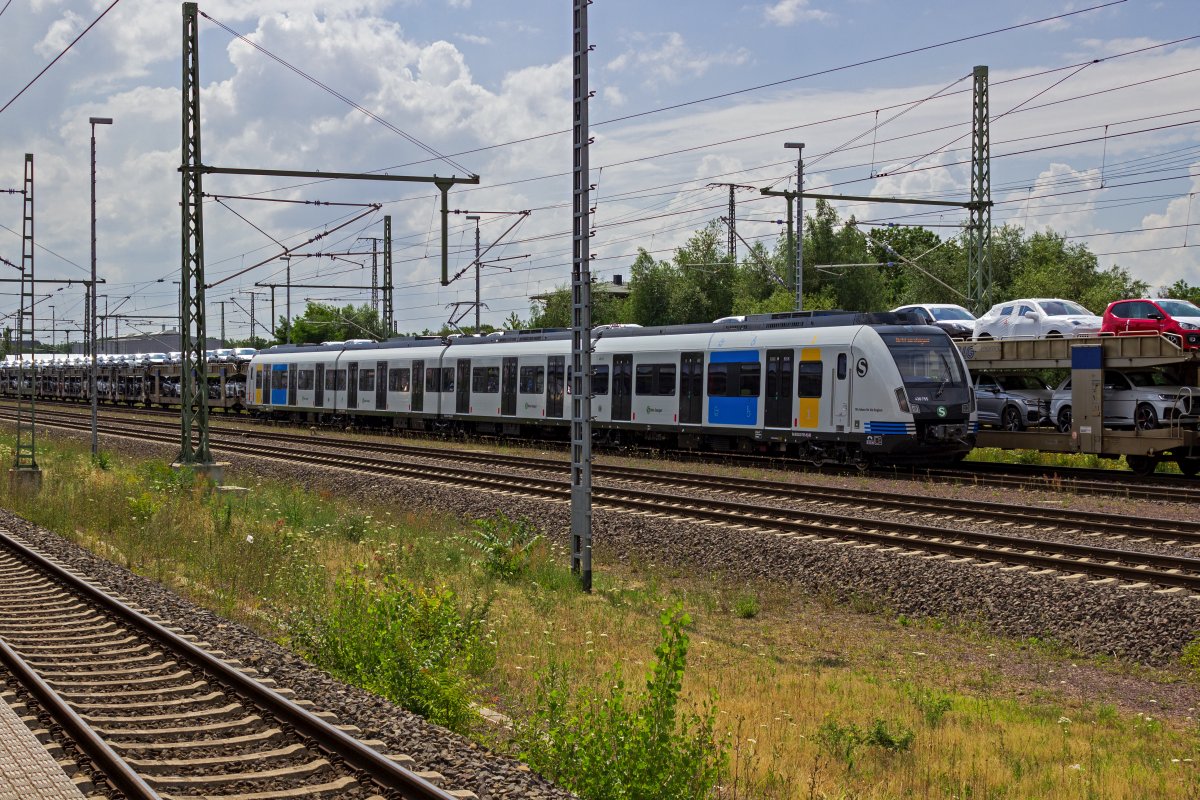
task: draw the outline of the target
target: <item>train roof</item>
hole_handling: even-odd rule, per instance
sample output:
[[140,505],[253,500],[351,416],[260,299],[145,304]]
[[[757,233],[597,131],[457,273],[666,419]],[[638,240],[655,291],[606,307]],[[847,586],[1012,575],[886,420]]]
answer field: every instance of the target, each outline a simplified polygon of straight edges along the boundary
[[[921,324],[921,320],[907,313],[879,312],[850,312],[838,310],[821,310],[727,317],[714,322],[664,326],[643,327],[634,325],[602,325],[593,327],[593,340],[760,331],[829,328],[852,326],[885,326]],[[276,345],[257,354],[261,357],[286,356],[297,354],[365,350],[373,351],[415,348],[450,347],[499,345],[533,341],[549,342],[570,340],[573,332],[568,329],[550,328],[503,331],[486,335],[436,336],[414,336],[398,337],[379,342],[367,342],[290,345]]]

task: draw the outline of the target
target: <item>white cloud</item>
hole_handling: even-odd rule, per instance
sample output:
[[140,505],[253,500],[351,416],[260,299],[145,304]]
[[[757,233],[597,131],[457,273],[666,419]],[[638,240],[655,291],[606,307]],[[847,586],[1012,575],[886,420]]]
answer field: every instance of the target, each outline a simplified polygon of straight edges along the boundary
[[62,17],[53,22],[43,38],[35,46],[35,52],[47,59],[52,58],[57,55],[76,37],[86,24],[81,16],[69,10],[64,13]]
[[807,21],[826,21],[832,18],[832,14],[826,11],[810,7],[810,0],[778,0],[780,1],[763,8],[764,19],[769,23],[776,26],[785,27]]
[[626,98],[618,86],[613,85],[604,87],[601,93],[601,97],[605,104],[617,108],[624,106],[626,102]]
[[487,45],[491,43],[491,39],[488,37],[479,35],[463,33],[459,33],[455,35],[457,39],[470,44]]
[[729,50],[719,53],[700,53],[689,48],[682,35],[676,32],[655,35],[635,34],[631,39],[631,44],[625,51],[609,61],[604,67],[612,72],[636,71],[648,86],[663,83],[669,84],[676,83],[687,77],[701,77],[716,65],[739,65],[749,62],[750,53],[743,49]]

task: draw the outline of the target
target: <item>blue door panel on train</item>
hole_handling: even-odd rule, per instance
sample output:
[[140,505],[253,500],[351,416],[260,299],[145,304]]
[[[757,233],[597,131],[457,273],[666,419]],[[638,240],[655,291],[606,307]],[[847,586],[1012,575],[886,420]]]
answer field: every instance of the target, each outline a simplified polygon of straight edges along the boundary
[[[708,396],[708,425],[729,425],[756,426],[758,422],[757,413],[759,400],[758,396],[741,397],[737,396]],[[756,363],[760,362],[759,351],[758,350],[714,351],[709,354],[709,364],[729,364]]]
[[[287,405],[287,395],[286,380],[283,381],[285,387],[278,389],[274,388],[274,382],[272,379],[270,395],[270,401],[272,405]],[[288,364],[274,364],[272,367],[272,378],[275,372],[286,372],[288,368]]]
[[708,423],[715,425],[741,425],[752,426],[757,424],[758,397],[709,397],[709,410]]

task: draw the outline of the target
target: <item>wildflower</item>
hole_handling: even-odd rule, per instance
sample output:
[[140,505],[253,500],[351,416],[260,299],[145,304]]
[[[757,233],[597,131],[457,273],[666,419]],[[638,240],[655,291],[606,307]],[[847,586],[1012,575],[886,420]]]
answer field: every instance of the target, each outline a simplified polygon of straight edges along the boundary
[[1078,764],[1073,764],[1068,767],[1073,770],[1082,771],[1082,765],[1077,763]]
[[1071,720],[1065,716],[1060,716],[1058,720],[1057,719],[1058,724],[1067,724],[1071,723]]
[[248,534],[246,537],[246,542],[251,544],[254,542],[254,538],[252,534]]

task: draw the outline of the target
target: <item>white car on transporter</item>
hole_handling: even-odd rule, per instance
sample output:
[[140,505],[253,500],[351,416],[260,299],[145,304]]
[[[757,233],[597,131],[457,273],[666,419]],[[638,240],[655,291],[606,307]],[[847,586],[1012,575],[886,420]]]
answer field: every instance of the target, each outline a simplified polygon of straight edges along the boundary
[[1034,299],[1019,299],[996,304],[975,322],[973,338],[979,340],[1021,338],[1060,338],[1098,335],[1102,325],[1102,318],[1075,302],[1061,299],[1038,298]]

